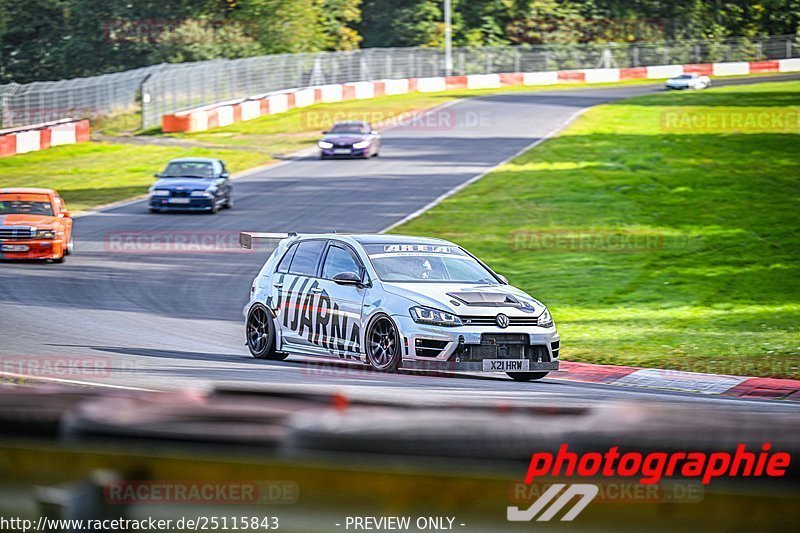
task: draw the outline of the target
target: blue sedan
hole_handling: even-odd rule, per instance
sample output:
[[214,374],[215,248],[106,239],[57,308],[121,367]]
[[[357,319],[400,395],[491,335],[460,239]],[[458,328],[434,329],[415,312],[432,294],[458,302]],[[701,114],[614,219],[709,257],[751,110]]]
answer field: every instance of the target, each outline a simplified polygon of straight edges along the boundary
[[215,213],[221,208],[233,208],[233,189],[228,171],[221,160],[206,158],[181,158],[171,160],[163,172],[155,175],[158,179],[149,190],[148,208],[150,212],[177,211],[199,211]]

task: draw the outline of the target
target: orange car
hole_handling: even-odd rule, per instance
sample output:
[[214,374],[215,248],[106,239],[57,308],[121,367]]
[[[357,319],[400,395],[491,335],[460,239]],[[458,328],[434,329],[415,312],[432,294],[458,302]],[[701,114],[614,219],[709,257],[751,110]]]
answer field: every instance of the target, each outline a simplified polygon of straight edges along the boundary
[[65,256],[71,254],[73,249],[72,230],[73,222],[64,202],[56,191],[50,189],[34,188],[0,188],[0,259],[44,259],[59,263],[63,261]]

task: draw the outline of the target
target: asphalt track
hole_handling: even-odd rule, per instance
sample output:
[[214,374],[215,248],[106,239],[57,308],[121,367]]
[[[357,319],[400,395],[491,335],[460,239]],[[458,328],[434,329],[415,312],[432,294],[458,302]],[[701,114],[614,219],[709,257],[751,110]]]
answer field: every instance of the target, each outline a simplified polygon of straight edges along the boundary
[[[439,111],[431,122],[385,131],[381,157],[370,160],[322,161],[306,156],[244,176],[235,182],[236,208],[212,216],[200,214],[147,214],[144,202],[129,203],[75,220],[76,254],[62,265],[0,263],[0,370],[13,371],[23,365],[59,356],[111,367],[108,371],[89,371],[63,377],[84,382],[151,389],[206,388],[219,383],[288,385],[318,390],[344,390],[357,396],[431,400],[478,401],[488,398],[540,404],[578,405],[609,400],[659,400],[721,406],[753,412],[793,410],[799,405],[635,388],[571,383],[552,379],[520,384],[503,377],[390,375],[373,372],[356,365],[334,363],[321,367],[319,360],[292,358],[280,363],[253,360],[244,346],[242,311],[251,281],[265,259],[264,252],[244,252],[232,246],[217,250],[169,253],[118,245],[121,234],[133,232],[146,237],[213,235],[230,244],[239,231],[315,231],[380,232],[557,130],[578,113],[594,105],[662,90],[658,85],[506,93],[464,100]],[[771,77],[717,81],[717,85],[766,81]]]

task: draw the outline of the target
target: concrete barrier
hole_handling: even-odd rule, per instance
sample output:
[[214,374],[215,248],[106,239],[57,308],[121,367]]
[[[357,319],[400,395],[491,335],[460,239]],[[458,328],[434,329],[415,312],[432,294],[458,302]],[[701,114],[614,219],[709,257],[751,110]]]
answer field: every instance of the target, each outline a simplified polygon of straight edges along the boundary
[[3,157],[33,152],[47,149],[57,146],[86,142],[90,141],[90,126],[88,120],[65,119],[23,127],[0,130],[0,157]]

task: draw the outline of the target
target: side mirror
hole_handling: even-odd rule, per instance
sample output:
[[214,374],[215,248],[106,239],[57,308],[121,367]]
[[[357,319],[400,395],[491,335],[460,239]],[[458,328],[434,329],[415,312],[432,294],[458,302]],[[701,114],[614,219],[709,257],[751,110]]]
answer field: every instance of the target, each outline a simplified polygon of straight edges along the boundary
[[161,174],[160,173],[156,173],[155,172],[154,177],[159,178],[161,178]]
[[370,134],[375,135],[379,134],[377,130],[372,130],[371,129]]
[[320,132],[323,134],[328,134],[331,132],[327,130],[325,131]]
[[230,175],[227,171],[222,173],[221,173],[220,177],[224,179],[228,179],[230,176]]
[[71,218],[71,215],[69,211],[64,210],[57,216],[60,218]]
[[333,281],[340,285],[355,285],[357,286],[362,285],[362,281],[360,277],[356,273],[352,272],[343,272],[334,276]]
[[509,282],[507,278],[505,276],[498,274],[499,279],[505,284],[509,284]]

